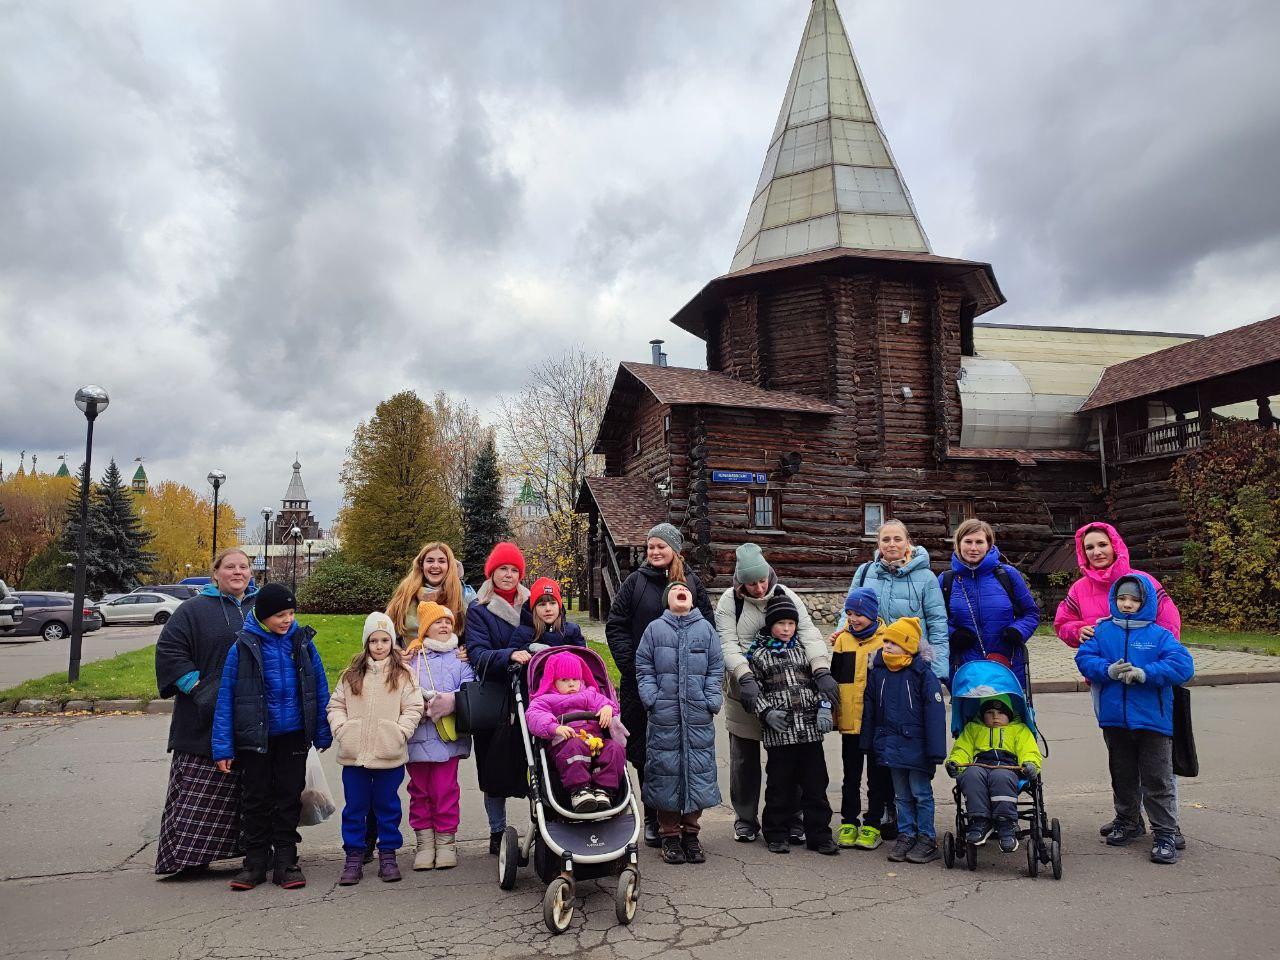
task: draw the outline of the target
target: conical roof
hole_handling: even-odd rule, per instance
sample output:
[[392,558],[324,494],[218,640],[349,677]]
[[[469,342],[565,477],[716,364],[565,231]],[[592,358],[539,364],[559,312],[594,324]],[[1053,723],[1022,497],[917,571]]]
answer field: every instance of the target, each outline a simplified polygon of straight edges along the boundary
[[766,262],[837,248],[930,254],[930,247],[874,111],[846,33],[835,0],[814,0],[763,167],[731,267],[733,272]]
[[293,471],[290,483],[284,498],[284,502],[303,501],[308,501],[305,491],[300,473],[300,463],[296,458],[292,466]]
[[71,475],[64,460],[55,475],[57,477],[70,477]]
[[[139,464],[132,479],[135,484],[140,482],[144,484],[147,482],[147,476],[141,462]],[[65,462],[63,466],[65,470]]]

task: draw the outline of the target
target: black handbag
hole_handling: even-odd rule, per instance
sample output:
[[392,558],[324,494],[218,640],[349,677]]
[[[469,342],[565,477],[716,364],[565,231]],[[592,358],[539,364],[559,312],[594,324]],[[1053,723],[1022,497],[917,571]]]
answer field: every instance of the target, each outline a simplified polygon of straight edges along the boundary
[[1172,741],[1173,769],[1176,776],[1191,778],[1198,776],[1199,767],[1192,722],[1191,701],[1190,691],[1186,687],[1178,685],[1173,687],[1173,736]]
[[510,798],[528,797],[528,764],[519,723],[512,718],[492,731],[477,738],[476,760],[479,786],[486,795]]
[[512,710],[511,686],[504,679],[500,681],[470,681],[462,684],[455,696],[455,712],[458,733],[465,734],[494,730],[509,721]]

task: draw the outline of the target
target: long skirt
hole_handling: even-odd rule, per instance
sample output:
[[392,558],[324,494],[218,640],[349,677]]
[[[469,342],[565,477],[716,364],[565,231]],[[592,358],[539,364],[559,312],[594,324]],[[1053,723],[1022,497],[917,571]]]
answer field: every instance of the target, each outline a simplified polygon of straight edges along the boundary
[[173,755],[157,851],[156,874],[171,874],[185,868],[204,866],[214,861],[238,856],[243,853],[241,841],[241,776],[239,772],[221,773],[210,758],[175,751]]

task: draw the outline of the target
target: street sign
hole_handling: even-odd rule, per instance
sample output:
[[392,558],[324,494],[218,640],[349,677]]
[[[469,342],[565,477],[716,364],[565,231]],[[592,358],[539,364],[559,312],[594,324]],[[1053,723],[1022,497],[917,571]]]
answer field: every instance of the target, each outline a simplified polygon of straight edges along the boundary
[[746,485],[767,483],[767,475],[762,472],[726,470],[718,470],[712,469],[711,474],[712,483],[729,484],[739,484]]

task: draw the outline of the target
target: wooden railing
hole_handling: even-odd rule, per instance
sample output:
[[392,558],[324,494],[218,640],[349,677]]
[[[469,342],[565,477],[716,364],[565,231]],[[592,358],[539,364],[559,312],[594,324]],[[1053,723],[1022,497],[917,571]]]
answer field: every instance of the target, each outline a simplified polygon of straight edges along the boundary
[[1201,422],[1198,416],[1125,434],[1120,437],[1119,451],[1121,463],[1178,455],[1201,446],[1202,436]]

